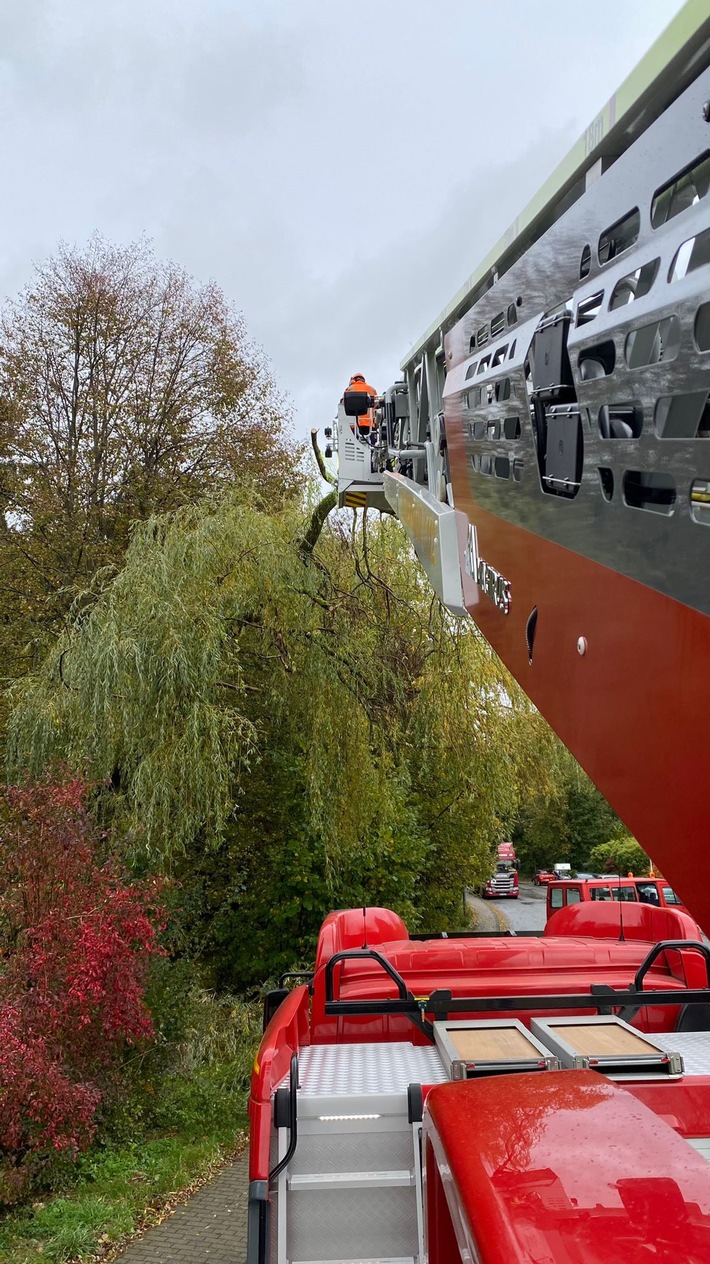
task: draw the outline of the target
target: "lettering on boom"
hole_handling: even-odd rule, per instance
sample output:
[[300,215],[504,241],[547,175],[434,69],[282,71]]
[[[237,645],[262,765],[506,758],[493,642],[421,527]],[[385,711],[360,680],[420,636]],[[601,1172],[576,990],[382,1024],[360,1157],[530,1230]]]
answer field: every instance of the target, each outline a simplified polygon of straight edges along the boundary
[[[611,117],[613,102],[614,114],[615,112],[615,96],[609,104],[587,128],[584,134],[584,150],[585,156],[589,156],[601,143],[605,136],[607,131],[607,108]],[[610,116],[609,126],[614,121]]]
[[469,524],[468,537],[468,543],[465,555],[465,565],[466,571],[499,610],[506,615],[509,613],[511,604],[511,583],[480,557],[478,552],[476,528],[473,524]]

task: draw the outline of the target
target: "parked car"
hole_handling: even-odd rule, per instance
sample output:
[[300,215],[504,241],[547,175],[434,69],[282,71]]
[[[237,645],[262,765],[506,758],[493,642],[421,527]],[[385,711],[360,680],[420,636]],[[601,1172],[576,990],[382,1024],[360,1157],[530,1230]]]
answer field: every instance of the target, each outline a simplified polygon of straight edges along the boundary
[[601,875],[589,872],[578,872],[575,876],[577,880],[594,880]]
[[546,885],[550,882],[556,880],[556,874],[552,871],[544,869],[538,869],[535,874],[533,880],[535,886]]

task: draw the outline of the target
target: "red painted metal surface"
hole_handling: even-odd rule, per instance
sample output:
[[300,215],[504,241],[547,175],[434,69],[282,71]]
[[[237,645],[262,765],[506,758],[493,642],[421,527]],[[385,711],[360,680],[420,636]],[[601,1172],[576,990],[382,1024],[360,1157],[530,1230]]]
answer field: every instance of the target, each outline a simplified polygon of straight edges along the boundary
[[[674,1130],[633,1095],[592,1072],[568,1071],[497,1078],[434,1087],[428,1096],[424,1116],[426,1204],[429,1215],[431,1167],[437,1163],[460,1256],[493,1264],[649,1264],[650,1260],[703,1264],[710,1258],[710,1166]],[[453,1257],[446,1219],[440,1214],[429,1226],[429,1264],[450,1264]]]
[[336,952],[366,946],[376,947],[381,943],[408,939],[407,927],[400,917],[389,909],[378,907],[368,907],[356,909],[339,910],[329,914],[322,924],[319,934],[315,965],[316,970]]
[[677,1132],[686,1137],[706,1137],[710,1135],[710,1076],[694,1076],[678,1081],[650,1081],[646,1083],[627,1083],[625,1089],[660,1117]]
[[271,1096],[277,1086],[289,1072],[291,1055],[310,1043],[308,986],[304,985],[297,988],[282,1002],[265,1031],[253,1068],[249,1104],[250,1126],[250,1180],[266,1179],[269,1171],[271,1141],[273,1134]]
[[[339,910],[329,914],[321,925],[316,953],[312,1008],[312,1032],[314,1041],[328,1041],[338,1039],[370,1041],[397,1038],[389,1023],[376,1019],[356,1019],[347,1031],[343,1022],[325,1017],[325,964],[336,952],[368,946],[376,950],[385,942],[408,942],[408,930],[402,919],[390,910],[379,907],[368,907],[360,909]],[[336,966],[333,979],[336,995],[339,989],[344,966]],[[399,1030],[411,1029],[411,1024],[398,1020]],[[390,991],[384,995],[394,995],[396,990],[389,982]]]
[[619,940],[621,928],[626,939],[640,939],[652,944],[663,939],[680,939],[701,940],[701,931],[694,919],[679,910],[626,902],[583,901],[562,908],[550,914],[543,932],[545,937],[567,935],[604,937]]
[[[511,607],[507,616],[469,579],[464,593],[468,609],[487,639],[668,880],[700,925],[710,931],[710,848],[707,837],[710,814],[707,783],[710,700],[710,619],[673,599],[485,511],[471,497],[461,424],[446,418],[456,507],[476,526],[479,556],[511,583]],[[526,646],[526,623],[535,606],[538,612],[532,664]],[[460,538],[462,568],[467,540]],[[585,638],[584,655],[578,652],[578,638]]]
[[[426,1147],[424,1153],[425,1175],[425,1196],[426,1238],[429,1264],[461,1264],[461,1255],[458,1239],[464,1236],[460,1224],[460,1216],[458,1207],[451,1210],[442,1177],[445,1167],[440,1150],[435,1153],[434,1146],[431,1142]],[[457,1226],[453,1224],[456,1216]]]
[[[627,987],[658,936],[654,933],[647,942],[629,937],[625,942],[618,942],[618,923],[615,938],[551,937],[413,941],[398,939],[391,943],[370,943],[394,965],[415,997],[426,997],[439,987],[449,988],[454,996],[490,996],[587,992],[594,981],[618,988]],[[311,1037],[314,1042],[407,1040],[426,1044],[426,1039],[405,1016],[325,1016],[325,947],[321,944],[317,957],[321,965],[314,978]],[[396,987],[375,962],[356,958],[337,967],[334,993],[335,999],[354,1000],[395,998]],[[669,1030],[674,1026],[676,1009],[661,1006],[648,1010],[647,1030]],[[650,971],[645,986],[666,989],[679,986],[663,961]],[[548,1009],[518,1014],[525,1021],[534,1013],[539,1016],[553,1012]],[[328,939],[333,940],[333,923],[328,919]],[[485,1016],[472,1010],[470,1016]]]

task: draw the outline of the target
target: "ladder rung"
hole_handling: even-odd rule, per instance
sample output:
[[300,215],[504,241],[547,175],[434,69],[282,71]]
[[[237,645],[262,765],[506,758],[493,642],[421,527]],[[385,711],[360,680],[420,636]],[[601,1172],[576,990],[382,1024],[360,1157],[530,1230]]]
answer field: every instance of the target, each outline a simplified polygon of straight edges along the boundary
[[293,1174],[288,1179],[288,1189],[294,1192],[310,1190],[386,1187],[411,1187],[414,1183],[414,1174],[408,1170],[399,1170],[395,1171],[378,1171]]

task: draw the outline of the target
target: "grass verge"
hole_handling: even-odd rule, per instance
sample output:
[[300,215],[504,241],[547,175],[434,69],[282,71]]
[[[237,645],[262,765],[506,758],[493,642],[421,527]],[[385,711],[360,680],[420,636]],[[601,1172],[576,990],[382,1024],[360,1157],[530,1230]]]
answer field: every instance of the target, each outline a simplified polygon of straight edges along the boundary
[[182,1191],[190,1192],[246,1145],[246,1115],[232,1111],[228,1120],[203,1128],[197,1140],[194,1121],[166,1135],[93,1149],[78,1160],[68,1189],[10,1213],[0,1220],[0,1259],[3,1264],[37,1264],[47,1260],[57,1264],[112,1255],[111,1246],[122,1242],[138,1230],[160,1222],[168,1208],[181,1200],[177,1195]]
[[135,1077],[101,1122],[98,1141],[68,1169],[60,1184],[0,1217],[0,1264],[66,1264],[70,1261],[111,1260],[128,1237],[161,1221],[168,1212],[247,1145],[246,1101],[251,1065],[261,1030],[261,1005],[189,986],[189,969],[164,962],[156,980],[151,1006],[163,1042],[156,1059],[137,1062]]

